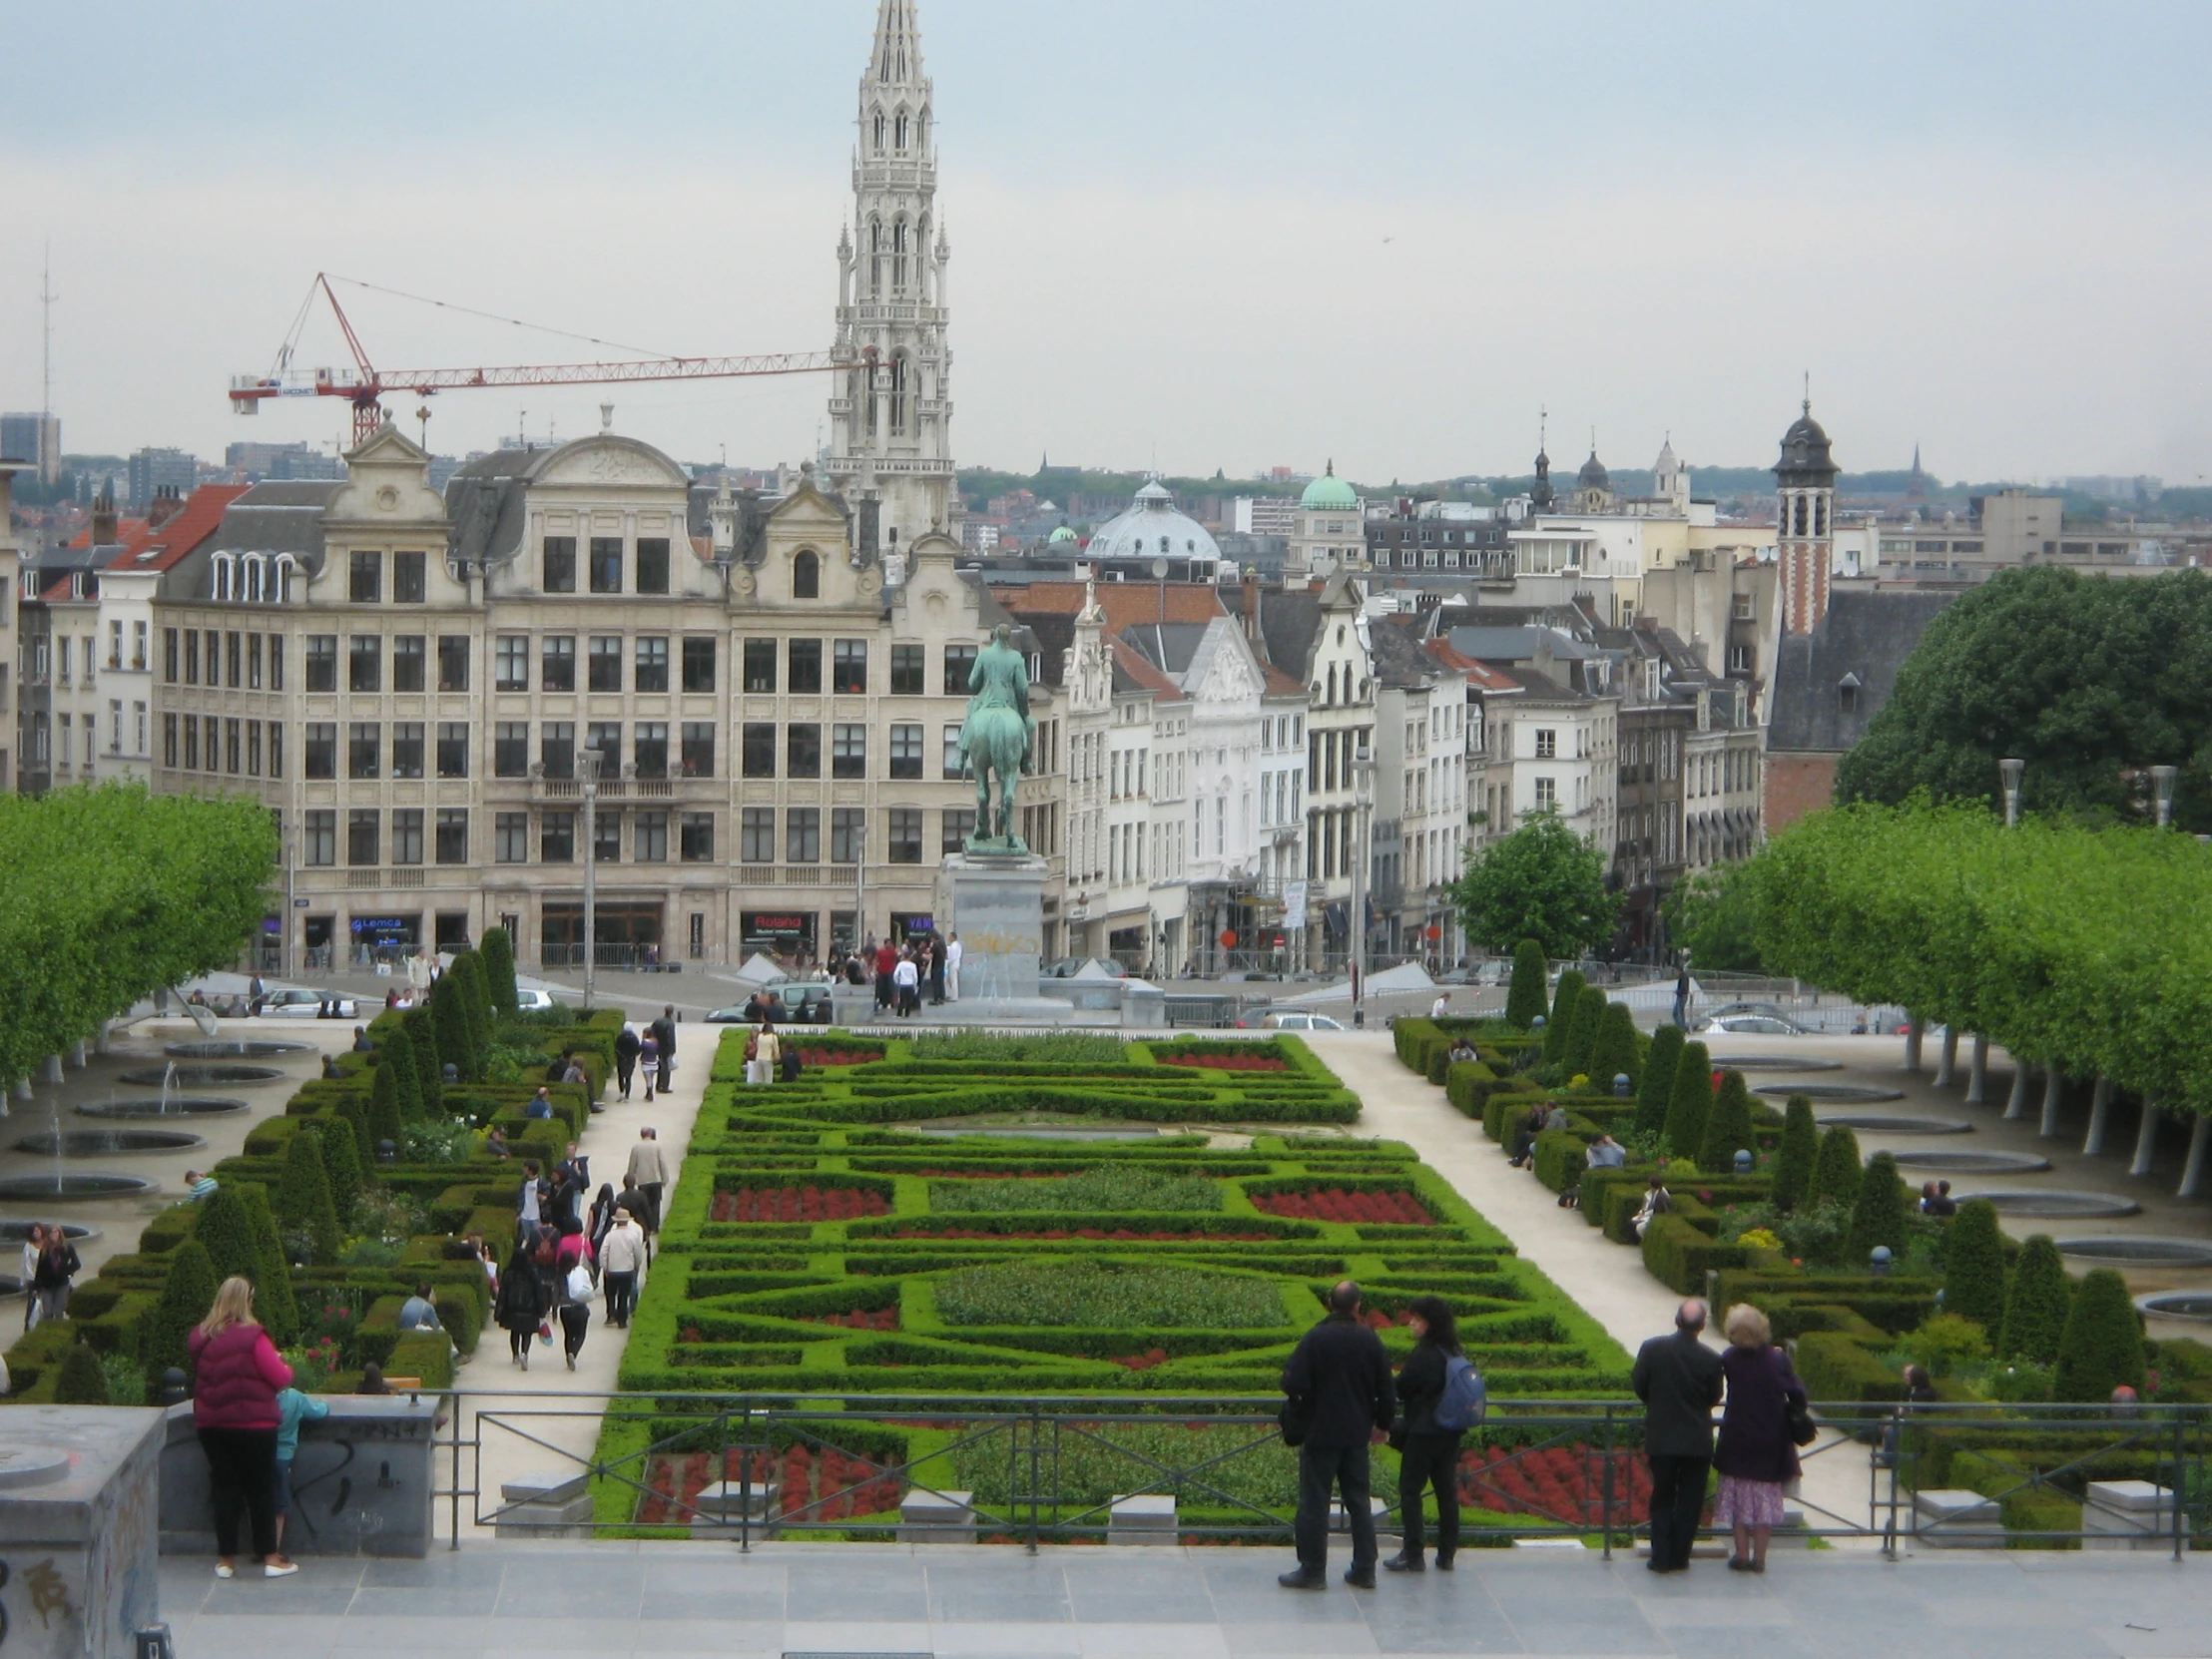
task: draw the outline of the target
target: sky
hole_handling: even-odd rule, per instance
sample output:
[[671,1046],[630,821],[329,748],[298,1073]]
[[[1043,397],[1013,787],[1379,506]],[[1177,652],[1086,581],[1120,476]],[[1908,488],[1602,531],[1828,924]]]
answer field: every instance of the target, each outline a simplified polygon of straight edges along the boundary
[[[1155,467],[1180,475],[1336,468],[1366,483],[1524,471],[1548,409],[1551,454],[1570,471],[1592,440],[1615,473],[1644,469],[1667,436],[1691,465],[1769,465],[1805,385],[1848,470],[1925,464],[1947,480],[2147,472],[2194,485],[2212,468],[2212,331],[2203,326],[2203,274],[2212,264],[2212,112],[2196,79],[2212,48],[2212,7],[2196,4],[1591,3],[1270,0],[920,0],[924,61],[934,81],[941,219],[951,238],[953,448],[961,465]],[[857,95],[875,0],[316,4],[14,4],[5,10],[10,71],[0,131],[0,407],[39,406],[41,251],[52,247],[54,402],[71,452],[340,437],[343,403],[297,399],[242,420],[223,395],[232,374],[266,371],[318,270],[659,353],[816,351],[830,344]],[[441,453],[596,429],[607,396],[618,427],[688,461],[799,462],[820,442],[827,377],[441,395],[427,437]],[[343,296],[374,361],[385,367],[564,361],[600,352],[575,340],[350,288]],[[313,315],[296,363],[345,362],[336,328]]]

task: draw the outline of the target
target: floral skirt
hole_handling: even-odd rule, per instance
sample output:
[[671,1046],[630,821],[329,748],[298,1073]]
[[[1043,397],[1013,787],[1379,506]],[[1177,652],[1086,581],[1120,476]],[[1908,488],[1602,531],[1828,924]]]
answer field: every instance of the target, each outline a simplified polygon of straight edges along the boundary
[[1754,1526],[1780,1526],[1784,1519],[1783,1486],[1779,1483],[1724,1475],[1719,1480],[1714,1522],[1722,1528],[1742,1524]]

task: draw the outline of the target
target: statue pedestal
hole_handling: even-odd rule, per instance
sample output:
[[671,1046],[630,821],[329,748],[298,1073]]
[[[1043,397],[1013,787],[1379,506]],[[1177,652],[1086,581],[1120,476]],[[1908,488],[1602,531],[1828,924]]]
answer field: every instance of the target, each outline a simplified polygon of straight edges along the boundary
[[1066,1001],[1037,994],[1043,930],[1041,892],[1050,872],[1045,858],[1033,853],[999,855],[962,852],[944,858],[938,882],[944,898],[937,919],[939,930],[959,933],[963,951],[959,976],[961,1020],[1067,1023],[1073,1012]]

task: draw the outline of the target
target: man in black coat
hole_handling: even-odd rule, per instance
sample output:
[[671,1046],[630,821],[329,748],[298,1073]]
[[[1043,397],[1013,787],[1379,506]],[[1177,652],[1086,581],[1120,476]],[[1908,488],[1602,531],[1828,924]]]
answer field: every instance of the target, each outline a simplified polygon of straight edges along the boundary
[[673,1005],[666,1005],[661,1019],[652,1022],[651,1029],[659,1045],[659,1068],[658,1087],[665,1092],[669,1089],[675,1068],[676,1046],[676,1024]]
[[1303,1427],[1295,1537],[1300,1566],[1278,1579],[1287,1588],[1325,1587],[1330,1506],[1333,1488],[1340,1492],[1351,1523],[1353,1558],[1345,1582],[1361,1588],[1374,1588],[1378,1545],[1371,1505],[1369,1446],[1386,1436],[1397,1407],[1389,1361],[1376,1333],[1360,1321],[1361,1293],[1356,1283],[1339,1283],[1329,1296],[1329,1317],[1305,1336],[1283,1371],[1282,1386],[1289,1397],[1286,1424]]
[[1691,1298],[1679,1307],[1674,1334],[1643,1343],[1631,1373],[1634,1391],[1646,1406],[1646,1453],[1652,1476],[1650,1503],[1651,1555],[1646,1567],[1657,1574],[1687,1570],[1715,1445],[1711,1411],[1721,1401],[1723,1386],[1722,1357],[1700,1341],[1709,1314],[1703,1301]]

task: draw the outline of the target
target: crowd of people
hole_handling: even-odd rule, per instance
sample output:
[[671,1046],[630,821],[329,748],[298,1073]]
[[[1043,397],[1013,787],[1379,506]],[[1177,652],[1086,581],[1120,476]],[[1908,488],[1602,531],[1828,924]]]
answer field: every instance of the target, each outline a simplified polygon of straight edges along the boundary
[[848,984],[861,988],[872,984],[874,1010],[909,1017],[918,1011],[925,996],[932,1007],[959,1000],[959,972],[964,949],[956,931],[944,936],[933,930],[909,938],[902,946],[890,940],[869,940],[862,949],[844,954],[830,965],[833,976]]
[[646,1126],[630,1152],[620,1191],[605,1181],[592,1198],[590,1160],[573,1142],[550,1172],[542,1171],[536,1159],[525,1160],[515,1202],[515,1237],[503,1268],[489,1245],[479,1238],[471,1240],[491,1282],[495,1323],[508,1334],[513,1365],[528,1370],[533,1339],[550,1347],[556,1322],[561,1330],[566,1367],[573,1372],[587,1337],[593,1301],[602,1301],[609,1328],[627,1328],[660,1224],[670,1173],[655,1128]]
[[62,1224],[31,1223],[26,1230],[22,1251],[22,1284],[26,1294],[25,1333],[44,1321],[66,1319],[68,1302],[76,1277],[83,1265]]

